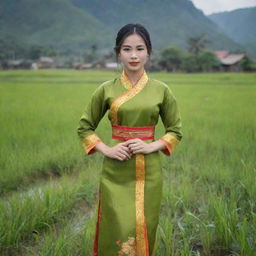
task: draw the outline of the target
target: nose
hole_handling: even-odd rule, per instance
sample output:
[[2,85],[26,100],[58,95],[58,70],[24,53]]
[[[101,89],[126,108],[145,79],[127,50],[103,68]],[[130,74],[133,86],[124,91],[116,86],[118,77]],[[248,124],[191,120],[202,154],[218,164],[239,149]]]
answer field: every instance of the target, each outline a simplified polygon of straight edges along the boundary
[[136,52],[133,51],[131,57],[133,59],[137,59],[137,55]]

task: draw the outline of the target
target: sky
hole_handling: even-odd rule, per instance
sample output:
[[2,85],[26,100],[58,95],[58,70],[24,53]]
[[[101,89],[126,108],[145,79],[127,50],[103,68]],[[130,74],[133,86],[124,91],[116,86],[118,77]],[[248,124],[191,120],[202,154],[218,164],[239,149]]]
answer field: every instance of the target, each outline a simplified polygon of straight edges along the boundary
[[256,0],[191,0],[197,8],[202,10],[206,15],[211,14],[217,12],[228,11],[240,8],[253,7],[255,7],[256,5]]

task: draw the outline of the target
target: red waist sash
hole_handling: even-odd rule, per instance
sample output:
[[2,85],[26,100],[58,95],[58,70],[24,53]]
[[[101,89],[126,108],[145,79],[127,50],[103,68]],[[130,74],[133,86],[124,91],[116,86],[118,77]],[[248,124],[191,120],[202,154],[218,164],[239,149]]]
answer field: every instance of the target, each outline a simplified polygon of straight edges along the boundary
[[154,134],[155,126],[134,127],[124,126],[118,126],[114,125],[116,126],[112,126],[112,138],[114,139],[127,140],[131,139],[138,138],[142,140],[154,139]]

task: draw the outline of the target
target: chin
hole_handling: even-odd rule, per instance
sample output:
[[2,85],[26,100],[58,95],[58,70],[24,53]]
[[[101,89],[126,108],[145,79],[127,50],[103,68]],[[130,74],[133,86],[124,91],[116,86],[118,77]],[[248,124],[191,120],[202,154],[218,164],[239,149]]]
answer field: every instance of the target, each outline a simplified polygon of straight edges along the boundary
[[130,67],[130,65],[127,69],[127,70],[132,71],[139,71],[145,68],[140,66],[138,67]]

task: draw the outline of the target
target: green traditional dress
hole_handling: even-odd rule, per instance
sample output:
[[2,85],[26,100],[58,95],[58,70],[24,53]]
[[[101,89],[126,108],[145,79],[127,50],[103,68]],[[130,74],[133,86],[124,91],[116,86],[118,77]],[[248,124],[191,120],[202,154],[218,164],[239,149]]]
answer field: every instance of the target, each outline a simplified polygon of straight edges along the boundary
[[[163,179],[160,158],[160,150],[149,154],[135,154],[129,160],[121,161],[104,156],[100,180],[98,210],[98,217],[95,234],[93,256],[119,256],[123,255],[136,256],[151,256],[155,254],[157,228],[159,219]],[[107,111],[112,127],[112,137],[110,147],[129,139],[139,138],[148,143],[154,141],[154,129],[160,116],[165,127],[166,133],[159,139],[165,144],[164,154],[169,155],[182,138],[181,127],[181,120],[176,100],[170,88],[164,83],[148,77],[145,71],[138,82],[133,87],[124,71],[120,77],[108,81],[100,85],[93,94],[80,121],[78,133],[86,153],[91,154],[96,152],[94,148],[101,140],[94,131]]]

